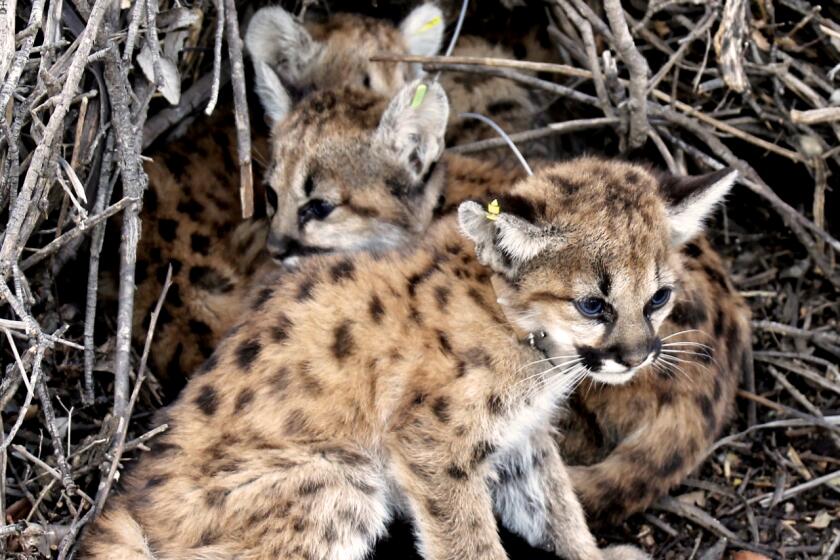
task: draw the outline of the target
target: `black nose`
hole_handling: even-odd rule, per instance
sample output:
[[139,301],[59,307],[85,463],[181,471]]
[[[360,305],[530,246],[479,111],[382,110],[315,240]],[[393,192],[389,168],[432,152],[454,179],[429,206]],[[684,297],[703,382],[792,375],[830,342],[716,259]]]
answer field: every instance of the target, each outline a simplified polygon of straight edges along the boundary
[[269,235],[267,241],[267,248],[269,253],[274,259],[281,260],[295,255],[299,253],[302,247],[298,241],[288,236],[277,235],[272,232]]

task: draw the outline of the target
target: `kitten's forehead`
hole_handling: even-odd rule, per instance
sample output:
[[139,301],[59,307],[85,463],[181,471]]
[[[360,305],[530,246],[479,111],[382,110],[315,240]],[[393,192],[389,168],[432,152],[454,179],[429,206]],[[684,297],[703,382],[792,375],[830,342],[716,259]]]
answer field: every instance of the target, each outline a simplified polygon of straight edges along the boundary
[[628,163],[591,158],[585,158],[555,165],[520,183],[514,192],[528,199],[539,222],[556,227],[565,232],[569,246],[585,254],[591,262],[602,262],[609,266],[638,266],[642,261],[661,264],[667,257],[669,246],[669,227],[663,201],[660,197],[656,178],[644,167]]

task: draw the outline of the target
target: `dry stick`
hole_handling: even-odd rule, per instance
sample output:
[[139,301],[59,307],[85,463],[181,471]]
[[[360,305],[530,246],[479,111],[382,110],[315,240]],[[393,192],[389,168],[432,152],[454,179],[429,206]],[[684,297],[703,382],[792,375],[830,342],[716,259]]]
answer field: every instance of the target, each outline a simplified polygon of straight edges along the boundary
[[[616,117],[609,118],[604,117],[600,118],[583,119],[552,123],[544,127],[508,135],[510,139],[518,144],[537,140],[555,134],[561,134],[618,124],[620,120]],[[501,138],[493,138],[447,148],[447,152],[460,154],[469,153],[505,146],[505,140]]]
[[[811,256],[816,264],[825,271],[830,271],[832,268],[822,253],[818,251],[814,240],[805,230],[803,225],[809,225],[832,245],[837,244],[840,251],[840,243],[826,232],[818,227],[778,197],[751,166],[739,158],[715,136],[701,126],[695,121],[688,117],[665,108],[655,107],[652,112],[661,116],[690,131],[705,142],[714,153],[729,164],[739,168],[742,174],[741,183],[763,197],[771,203]],[[827,279],[832,282],[835,286],[840,287],[840,280],[827,273]]]
[[825,420],[803,412],[783,404],[774,402],[762,396],[739,389],[736,393],[737,396],[748,399],[768,408],[805,420],[816,426],[823,428],[835,433],[840,433],[840,426],[831,423]]
[[83,220],[73,229],[64,233],[46,245],[22,262],[20,266],[21,270],[26,270],[56,252],[63,244],[84,234],[89,228],[102,222],[121,211],[131,202],[137,202],[137,200],[125,197],[98,214],[89,217]]
[[[833,472],[811,480],[784,491],[781,496],[781,501],[787,500],[800,494],[806,491],[823,485],[840,478],[840,470]],[[771,503],[773,496],[772,492],[763,495],[754,497],[748,500],[749,503],[759,502],[764,507],[768,507]]]
[[124,64],[129,64],[133,56],[136,38],[143,16],[145,9],[145,0],[135,0],[131,10],[128,28],[123,53],[123,60]]
[[483,68],[471,65],[431,63],[423,66],[427,69],[433,71],[438,70],[480,74],[501,77],[550,92],[560,96],[567,97],[596,108],[600,108],[599,100],[595,97],[580,92],[566,86],[543,80],[511,70],[500,68]]
[[801,111],[795,109],[791,110],[790,115],[792,122],[796,124],[806,124],[808,125],[826,123],[840,122],[840,107],[827,107]]
[[628,140],[629,148],[633,149],[643,146],[647,139],[649,127],[647,112],[647,87],[649,72],[647,61],[639,52],[630,33],[620,0],[604,0],[603,5],[608,22],[614,36],[616,49],[627,67],[630,77],[628,106],[630,117],[630,128]]
[[[590,71],[561,64],[544,63],[477,57],[452,57],[382,54],[371,56],[371,61],[404,62],[422,63],[430,67],[440,67],[447,70],[465,71],[463,66],[482,66],[490,68],[507,68],[554,73],[579,78],[594,79]],[[650,92],[656,98],[697,119],[739,139],[802,164],[806,159],[796,152],[778,146],[699,111],[688,105],[657,89]],[[488,72],[489,74],[521,81],[509,74]],[[444,68],[443,64],[452,62],[453,68]],[[628,80],[620,79],[621,84],[628,85]],[[536,81],[529,85],[542,88]],[[556,85],[551,82],[541,81],[545,85]],[[837,249],[840,253],[840,242],[837,242]]]
[[[0,452],[5,453],[21,426],[27,413],[34,395],[34,390],[28,390],[23,404],[18,411],[18,416],[8,434],[3,434],[3,440],[0,444]],[[38,379],[41,375],[42,371],[41,365],[46,347],[46,345],[38,344],[36,350],[32,365],[32,375],[30,381],[31,384],[37,383]]]
[[[94,391],[93,370],[95,358],[94,343],[94,334],[96,315],[99,274],[99,263],[107,222],[103,222],[95,226],[91,238],[85,312],[84,337],[84,382],[83,402],[88,405],[93,404],[95,398]],[[114,183],[110,179],[114,142],[113,134],[109,132],[106,139],[106,147],[104,151],[100,171],[99,187],[97,193],[97,198],[94,204],[94,211],[101,211],[111,198]]]
[[114,415],[122,422],[127,421],[131,334],[133,314],[136,250],[140,235],[139,208],[146,185],[147,179],[139,160],[139,145],[136,125],[130,121],[127,79],[116,54],[112,52],[104,62],[105,80],[112,106],[112,124],[114,131],[124,193],[133,200],[123,212],[122,240],[120,248],[120,266],[114,375]]
[[830,332],[812,331],[799,328],[772,321],[760,320],[758,321],[752,321],[752,327],[759,330],[799,338],[803,338],[811,340],[815,342],[822,342],[835,345],[840,345],[840,335],[834,334]]
[[[791,383],[774,367],[771,365],[766,369],[785,389],[797,402],[811,414],[819,419],[824,420],[823,414],[814,404]],[[828,433],[837,449],[840,449],[840,435],[833,433]]]
[[670,496],[661,497],[651,508],[675,514],[688,520],[721,537],[727,538],[731,542],[737,546],[757,552],[765,553],[772,552],[769,548],[743,541],[734,533],[727,528],[719,521],[698,507],[690,504],[684,503]]
[[56,424],[56,419],[50,396],[46,386],[46,383],[42,376],[37,382],[33,381],[46,420],[47,430],[50,435],[52,442],[54,455],[61,474],[60,480],[68,494],[72,496],[76,493],[77,487],[73,479],[71,470],[66,458],[64,447],[61,435]]
[[[742,431],[720,439],[712,445],[706,453],[706,456],[710,456],[720,448],[735,442],[755,431],[765,429],[769,429],[793,427],[809,427],[813,425],[811,422],[801,419],[787,419],[785,420],[777,420],[751,426]],[[840,426],[840,414],[833,416],[825,416],[824,420],[829,423],[835,425]]]
[[830,560],[833,558],[837,558],[833,555],[840,547],[840,531],[834,530],[834,538],[828,548],[819,560]]
[[140,366],[137,374],[136,381],[130,400],[127,406],[127,415],[119,419],[115,442],[111,455],[111,461],[109,472],[100,482],[95,500],[95,510],[101,512],[116,476],[116,472],[125,449],[125,440],[127,432],[129,419],[144,379],[146,362],[154,336],[156,325],[162,306],[171,284],[172,267],[169,266],[164,284],[153,312],[151,316]]
[[240,170],[240,198],[242,210],[242,217],[246,219],[252,217],[254,209],[253,192],[253,174],[251,160],[251,144],[249,120],[242,53],[242,41],[240,37],[235,0],[219,0],[224,2],[225,8],[226,31],[233,89],[238,159]]
[[225,20],[224,0],[215,0],[215,5],[217,13],[217,17],[214,41],[214,53],[212,79],[212,85],[210,99],[205,110],[206,115],[211,115],[215,108],[218,98],[220,86],[221,65],[222,67],[221,54],[222,42]]
[[672,67],[682,59],[685,52],[689,46],[702,35],[706,33],[716,20],[717,12],[714,7],[709,7],[701,21],[692,29],[688,35],[680,40],[680,46],[669,59],[652,78],[647,88],[647,93],[650,94],[658,85],[670,71]]
[[[44,165],[51,153],[51,147],[63,130],[65,117],[80,80],[97,31],[109,0],[96,0],[86,27],[79,39],[78,46],[66,75],[64,85],[59,99],[44,131],[43,137],[34,151],[23,185],[19,192],[14,206],[10,211],[10,217],[0,254],[0,276],[6,277],[12,264],[18,257],[24,246],[20,241],[21,228],[29,208],[34,189],[41,176]],[[4,96],[0,93],[0,102],[5,103]]]
[[596,94],[601,101],[602,109],[606,117],[615,117],[615,112],[613,109],[606,87],[598,56],[591,25],[585,18],[581,16],[567,0],[556,0],[555,13],[562,7],[563,13],[569,18],[578,30],[584,43],[587,64],[591,73],[595,88]]
[[[738,165],[749,171],[749,176],[746,180],[742,179],[743,184],[767,200],[782,217],[817,263],[824,270],[832,270],[825,259],[815,248],[813,239],[802,228],[807,228],[832,247],[835,251],[840,252],[840,242],[823,229],[819,227],[780,198],[760,177],[754,169],[736,156],[716,137],[686,116],[662,107],[654,106],[657,112],[701,137],[715,153],[730,164]],[[493,75],[503,77],[572,98],[591,105],[598,106],[596,98],[578,92],[569,88],[520,74],[491,68],[483,71],[469,68],[468,64],[479,64],[474,60],[468,63],[455,65],[439,64],[426,64],[429,69],[452,70]],[[724,132],[728,132],[746,141],[796,161],[803,161],[803,157],[795,152],[781,148],[702,113],[658,90],[654,90],[654,96],[670,103],[678,109],[688,113]],[[386,57],[377,54],[376,60],[419,62],[427,60],[438,60],[440,57],[427,57],[390,55]],[[557,73],[565,73],[565,65],[554,65]],[[591,73],[585,70],[575,69],[575,76],[585,72],[591,79]],[[513,67],[520,61],[508,61],[504,66]]]
[[[209,72],[196,81],[182,96],[178,105],[169,107],[160,111],[146,122],[143,135],[143,149],[147,148],[175,124],[179,123],[188,115],[194,112],[209,96],[215,76]],[[227,74],[228,65],[225,61],[222,65],[222,75],[219,83],[224,86],[230,78]]]
[[13,61],[6,74],[6,78],[5,82],[0,90],[0,120],[5,121],[5,109],[10,99],[17,87],[18,82],[30,55],[38,29],[40,28],[45,0],[33,0],[27,27],[22,33],[26,33],[21,45],[16,52]]
[[714,38],[714,45],[718,61],[718,67],[724,81],[729,88],[736,92],[741,93],[748,89],[749,83],[746,73],[743,67],[745,38],[749,30],[747,22],[747,0],[726,0],[720,26]]
[[759,353],[755,353],[755,359],[773,365],[777,367],[797,374],[814,384],[824,389],[826,389],[840,395],[840,385],[831,381],[825,377],[807,369],[781,360],[774,359],[769,356],[764,356]]

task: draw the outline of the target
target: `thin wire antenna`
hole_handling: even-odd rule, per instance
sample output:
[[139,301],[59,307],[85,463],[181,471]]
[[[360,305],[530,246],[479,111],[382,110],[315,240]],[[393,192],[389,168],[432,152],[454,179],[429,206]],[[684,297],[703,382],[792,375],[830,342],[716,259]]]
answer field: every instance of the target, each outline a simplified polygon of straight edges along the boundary
[[[461,32],[467,9],[470,0],[463,0],[459,16],[454,31],[446,50],[443,56],[449,57],[453,51]],[[432,81],[437,82],[442,72],[439,69],[435,74]]]
[[460,35],[463,23],[464,22],[469,0],[463,0],[461,10],[451,39],[444,56],[450,56]]
[[529,176],[533,176],[533,172],[529,165],[507,133],[493,120],[483,115],[470,112],[465,112],[460,114],[460,117],[465,118],[470,118],[478,120],[490,126],[504,140],[515,155]]

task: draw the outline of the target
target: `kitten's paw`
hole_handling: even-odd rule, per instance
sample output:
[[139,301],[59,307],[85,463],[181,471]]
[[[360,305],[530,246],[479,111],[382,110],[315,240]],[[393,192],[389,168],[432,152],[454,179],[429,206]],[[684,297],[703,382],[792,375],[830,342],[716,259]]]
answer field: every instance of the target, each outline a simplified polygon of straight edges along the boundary
[[605,548],[602,552],[604,560],[651,560],[652,557],[639,548],[631,545],[616,545]]

